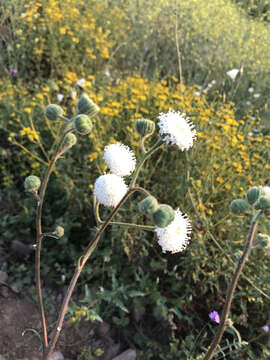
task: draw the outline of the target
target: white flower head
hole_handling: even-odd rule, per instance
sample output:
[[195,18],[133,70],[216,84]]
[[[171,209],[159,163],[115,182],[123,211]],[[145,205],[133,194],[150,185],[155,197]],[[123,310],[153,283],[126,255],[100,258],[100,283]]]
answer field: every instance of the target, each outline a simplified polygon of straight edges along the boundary
[[159,244],[162,248],[162,252],[164,253],[168,251],[172,253],[182,252],[187,246],[189,242],[190,238],[191,227],[190,222],[187,216],[181,213],[181,212],[178,208],[175,212],[175,218],[167,227],[163,228],[156,228],[155,231],[157,235]]
[[77,82],[77,85],[81,87],[84,87],[85,80],[83,77],[81,80],[80,78]]
[[232,80],[236,80],[235,79],[239,72],[239,69],[234,69],[227,71],[226,75],[227,74]]
[[259,93],[257,93],[253,95],[255,99],[256,97],[256,99],[259,98],[261,95]]
[[120,143],[110,144],[105,147],[105,152],[103,157],[111,172],[116,175],[120,176],[124,176],[129,175],[133,172],[135,168],[136,162],[135,156],[132,150],[127,146]]
[[64,97],[64,95],[59,93],[58,95],[57,93],[57,98],[60,103],[63,99]]
[[194,126],[186,116],[184,113],[175,112],[170,110],[168,113],[159,113],[159,120],[158,125],[160,129],[160,134],[164,141],[168,144],[174,144],[178,146],[182,151],[187,150],[193,145],[193,141],[196,139],[196,131],[194,128]]
[[252,87],[251,86],[248,90],[249,93],[253,93],[254,92],[254,88]]
[[268,197],[270,197],[270,187],[269,186],[265,186],[261,188],[263,196]]
[[117,205],[127,192],[128,188],[123,179],[115,174],[106,174],[101,176],[95,181],[94,188],[94,194],[97,198],[98,202],[104,205],[109,207],[111,206],[116,207]]

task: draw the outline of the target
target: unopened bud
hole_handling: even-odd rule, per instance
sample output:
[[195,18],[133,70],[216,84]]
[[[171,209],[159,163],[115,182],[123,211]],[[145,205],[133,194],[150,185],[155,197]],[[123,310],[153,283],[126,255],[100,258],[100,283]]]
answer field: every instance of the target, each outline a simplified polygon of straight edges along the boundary
[[54,233],[54,235],[55,235],[59,238],[61,238],[64,234],[64,228],[61,226],[56,226]]
[[24,184],[25,190],[29,192],[34,192],[38,190],[41,184],[40,178],[34,175],[30,175],[25,179]]
[[135,129],[138,134],[143,138],[152,135],[155,130],[155,123],[152,121],[147,119],[141,118],[142,119],[137,119],[135,123]]
[[91,132],[93,126],[92,122],[88,116],[83,114],[80,114],[75,117],[73,121],[75,130],[81,135],[85,135]]
[[158,208],[153,214],[153,219],[156,226],[162,228],[166,227],[174,220],[175,214],[173,209],[171,206],[164,204],[163,204],[158,207]]
[[250,205],[254,205],[255,203],[258,199],[260,195],[261,191],[262,190],[258,187],[253,187],[249,189],[247,193],[247,200]]
[[85,114],[91,117],[95,116],[100,110],[100,109],[86,94],[82,94],[80,98],[79,99],[77,106],[77,113],[80,114]]
[[77,143],[77,137],[72,133],[68,133],[70,134],[67,134],[65,138],[63,143],[63,147],[71,147]]
[[270,208],[270,198],[265,196],[261,196],[257,201],[254,206],[256,208],[254,209],[261,210],[266,210]]
[[51,104],[46,107],[45,112],[46,117],[50,120],[56,120],[58,117],[63,115],[63,110],[59,105],[53,104]]
[[248,208],[248,204],[245,200],[241,199],[236,199],[232,201],[230,205],[230,210],[233,214],[237,215],[241,215],[245,213],[246,212]]
[[146,215],[150,215],[154,213],[158,208],[158,201],[152,196],[148,196],[140,202],[138,206],[139,206],[139,211],[144,214]]

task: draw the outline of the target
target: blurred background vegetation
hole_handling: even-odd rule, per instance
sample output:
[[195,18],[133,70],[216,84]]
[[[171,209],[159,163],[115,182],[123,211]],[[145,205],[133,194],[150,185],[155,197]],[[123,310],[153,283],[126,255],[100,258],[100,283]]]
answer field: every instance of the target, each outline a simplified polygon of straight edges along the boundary
[[[183,254],[163,255],[152,233],[114,227],[107,231],[82,276],[78,289],[92,289],[99,301],[87,314],[88,321],[103,319],[114,326],[121,341],[138,349],[138,359],[157,359],[194,358],[209,344],[216,327],[207,316],[213,309],[220,312],[224,303],[225,293],[236,262],[242,250],[248,229],[248,219],[232,217],[227,208],[234,198],[244,197],[248,188],[255,185],[269,185],[270,113],[269,109],[270,63],[270,2],[266,0],[101,0],[44,0],[36,1],[16,0],[8,1],[0,0],[1,25],[0,30],[0,173],[1,177],[0,210],[0,270],[8,271],[12,288],[19,292],[34,282],[34,255],[33,250],[18,252],[18,243],[30,249],[35,240],[34,214],[35,202],[23,190],[23,180],[28,174],[42,175],[50,155],[50,147],[59,134],[60,124],[46,121],[44,110],[49,103],[61,104],[67,116],[71,115],[80,94],[85,91],[101,108],[92,134],[83,139],[58,163],[49,186],[44,209],[44,229],[50,231],[57,223],[65,227],[65,236],[57,241],[48,241],[44,244],[42,272],[47,284],[57,283],[60,287],[68,282],[80,253],[91,237],[91,228],[95,225],[91,205],[93,184],[97,176],[106,170],[102,159],[104,146],[111,142],[120,141],[132,147],[138,156],[138,139],[133,129],[135,118],[145,117],[155,121],[159,113],[172,109],[187,113],[198,129],[198,141],[187,155],[172,147],[157,153],[146,165],[138,181],[162,201],[179,208],[191,217],[193,230],[191,244]],[[260,329],[267,323],[270,312],[269,269],[269,255],[259,249],[252,253],[239,285],[232,308],[232,321],[249,345],[236,349],[237,339],[235,334],[227,332],[222,345],[228,348],[218,358],[239,359],[270,359],[269,335]],[[128,204],[117,219],[142,223],[144,219],[137,214],[137,198]],[[80,304],[74,304],[69,316],[73,321],[80,321]],[[240,70],[234,80],[226,73],[232,69]],[[268,232],[269,226],[266,221],[260,225],[259,232]],[[107,210],[103,208],[102,215],[106,216]],[[87,302],[91,294],[86,291]]]

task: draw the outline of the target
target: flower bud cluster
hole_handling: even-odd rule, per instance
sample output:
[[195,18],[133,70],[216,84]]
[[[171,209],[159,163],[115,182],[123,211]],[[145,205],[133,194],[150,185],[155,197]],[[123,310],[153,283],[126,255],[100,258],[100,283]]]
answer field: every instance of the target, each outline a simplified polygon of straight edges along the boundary
[[253,187],[248,190],[246,195],[246,199],[236,199],[231,202],[230,207],[230,211],[236,215],[242,215],[246,213],[248,209],[248,205],[251,205],[255,210],[259,210],[266,211],[270,209],[270,187],[266,186],[262,187],[262,186],[258,187]]
[[[72,126],[77,133],[81,135],[85,135],[89,134],[92,130],[93,126],[92,122],[90,118],[94,117],[100,110],[97,104],[94,103],[86,94],[82,94],[78,101],[76,110],[77,114],[70,120],[63,116],[63,109],[59,105],[53,104],[48,105],[45,110],[45,114],[48,119],[54,121],[58,119],[61,119],[72,122]],[[70,147],[76,143],[74,137],[73,139],[74,144],[70,145]],[[70,137],[70,141],[72,142]]]
[[248,190],[247,195],[247,200],[249,204],[253,206],[256,210],[262,210],[264,211],[270,209],[270,187],[268,186],[261,187],[263,186],[259,187],[254,187]]

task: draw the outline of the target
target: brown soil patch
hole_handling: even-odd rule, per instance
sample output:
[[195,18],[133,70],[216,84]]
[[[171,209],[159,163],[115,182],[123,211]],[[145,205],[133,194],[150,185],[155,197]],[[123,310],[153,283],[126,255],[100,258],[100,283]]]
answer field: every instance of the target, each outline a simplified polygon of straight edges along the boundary
[[[16,360],[23,359],[32,360],[41,358],[41,342],[35,331],[41,334],[41,324],[38,311],[36,306],[31,299],[31,297],[25,298],[21,295],[14,294],[5,287],[5,291],[2,291],[4,287],[0,285],[0,354],[7,360]],[[73,324],[66,320],[55,350],[61,351],[66,359],[77,359],[82,352],[90,346],[102,348],[107,354],[113,344],[112,340],[103,339],[95,336],[93,323],[80,321],[81,323]],[[47,316],[47,323],[54,325],[56,318],[56,309],[51,311]],[[52,325],[48,330],[49,335],[53,327]],[[55,307],[59,308],[61,304],[57,303]],[[102,359],[111,358],[106,356]]]

